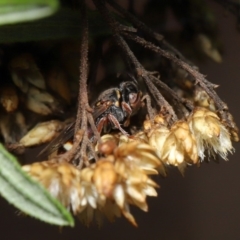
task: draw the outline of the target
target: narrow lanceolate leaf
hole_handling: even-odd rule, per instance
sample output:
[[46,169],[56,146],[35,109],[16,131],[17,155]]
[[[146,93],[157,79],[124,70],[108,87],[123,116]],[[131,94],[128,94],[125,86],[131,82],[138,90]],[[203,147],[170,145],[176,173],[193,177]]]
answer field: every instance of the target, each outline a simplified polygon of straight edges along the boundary
[[63,226],[74,226],[74,221],[70,213],[55,199],[41,186],[22,171],[20,166],[12,155],[7,152],[0,143],[0,193],[8,202],[12,204],[19,209],[29,215],[46,222],[52,224]]
[[42,18],[46,17],[54,13],[57,9],[59,5],[59,4],[58,0],[0,0],[0,25],[11,24],[22,22],[31,21]]

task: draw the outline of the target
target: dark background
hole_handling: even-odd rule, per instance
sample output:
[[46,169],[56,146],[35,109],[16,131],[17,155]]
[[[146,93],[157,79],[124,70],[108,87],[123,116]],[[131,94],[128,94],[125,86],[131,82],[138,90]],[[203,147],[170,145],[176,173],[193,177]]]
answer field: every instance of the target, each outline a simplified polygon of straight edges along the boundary
[[[200,168],[194,167],[188,168],[184,178],[175,170],[171,171],[166,179],[159,179],[161,187],[158,198],[149,199],[150,208],[148,213],[133,209],[134,214],[138,223],[139,227],[137,228],[132,227],[124,218],[117,219],[115,223],[108,223],[107,221],[101,229],[95,226],[88,228],[82,225],[77,221],[74,229],[68,228],[61,229],[57,227],[49,225],[27,217],[18,216],[17,210],[12,207],[4,200],[0,198],[0,207],[1,211],[0,220],[0,239],[22,239],[26,240],[35,239],[114,239],[158,239],[162,240],[169,239],[173,240],[178,239],[210,240],[215,239],[221,240],[230,239],[240,239],[240,156],[239,145],[235,144],[236,154],[229,156],[229,162],[225,162],[221,160],[219,165],[213,162],[202,164]],[[240,34],[236,29],[236,19],[230,14],[226,14],[225,10],[213,2],[209,2],[210,5],[217,18],[220,30],[220,36],[224,44],[224,56],[223,63],[219,65],[209,60],[205,63],[200,65],[201,72],[212,82],[220,85],[217,91],[220,96],[228,105],[239,126],[240,124],[239,104],[240,100],[239,88],[240,70]]]

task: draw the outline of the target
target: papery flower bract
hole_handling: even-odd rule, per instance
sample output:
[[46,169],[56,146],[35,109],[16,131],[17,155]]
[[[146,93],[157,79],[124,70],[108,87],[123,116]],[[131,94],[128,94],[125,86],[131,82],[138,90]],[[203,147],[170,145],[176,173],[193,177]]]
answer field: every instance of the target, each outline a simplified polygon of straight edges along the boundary
[[150,146],[154,147],[160,159],[162,159],[163,149],[164,144],[166,140],[170,133],[170,131],[166,126],[162,125],[157,125],[159,126],[153,127],[153,129],[149,132],[148,137],[149,135],[149,142]]
[[227,156],[228,152],[232,153],[233,151],[232,143],[230,138],[230,134],[226,127],[222,124],[219,118],[216,113],[210,111],[204,108],[195,108],[192,114],[189,116],[188,121],[191,130],[195,137],[197,142],[198,152],[199,157],[203,160],[205,156],[205,150],[211,155],[215,157],[218,153],[223,159],[227,160]]
[[66,207],[74,213],[77,213],[79,207],[80,201],[79,203],[80,197],[79,199],[81,189],[80,178],[81,173],[77,168],[72,165],[68,163],[59,163],[52,161],[47,161],[43,162],[39,162],[24,166],[21,168],[37,181],[41,183],[46,189]]
[[93,178],[93,182],[98,192],[101,196],[110,197],[112,196],[112,193],[115,185],[117,181],[117,174],[114,167],[114,164],[110,161],[104,159],[102,160],[100,159],[96,164],[96,166],[94,170]]
[[50,141],[57,136],[64,127],[65,126],[63,122],[56,120],[52,120],[50,121],[39,123],[30,130],[26,135],[21,138],[19,142],[24,146],[27,147],[36,145],[48,142]]
[[166,139],[163,146],[161,159],[166,163],[169,164],[176,166],[179,164],[183,163],[184,161],[185,156],[184,155],[184,151],[183,147],[176,137],[175,135],[170,133],[168,137]]
[[184,158],[186,162],[196,164],[198,161],[198,155],[196,142],[195,138],[192,134],[188,125],[187,122],[183,121],[177,121],[171,128],[171,134],[174,134],[179,142],[180,142],[184,152]]
[[148,208],[146,201],[147,196],[158,196],[155,188],[159,186],[149,178],[148,174],[157,174],[156,168],[162,165],[153,149],[147,144],[141,143],[137,141],[133,141],[128,143],[124,143],[115,148],[114,152],[106,157],[100,159],[95,163],[81,170],[66,162],[59,162],[49,161],[23,166],[23,170],[27,172],[49,190],[51,194],[59,200],[64,206],[73,211],[74,214],[88,226],[94,219],[100,224],[103,214],[111,221],[122,214],[126,218],[135,226],[137,226],[136,222],[130,211],[130,205],[134,205],[147,212]]
[[28,91],[29,87],[31,84],[41,89],[45,89],[46,87],[45,81],[43,76],[36,63],[32,55],[27,53],[16,56],[12,59],[9,65],[10,72],[14,83],[17,87],[21,89],[21,91],[25,93]]
[[133,142],[125,143],[121,144],[118,148],[115,149],[114,154],[117,159],[124,159],[125,161],[129,161],[129,163],[134,163],[132,164],[136,165],[143,170],[148,174],[157,174],[157,173],[156,169],[160,169],[159,170],[162,175],[166,175],[165,169],[164,166],[157,155],[154,150],[149,144],[141,143],[137,141],[131,141]]
[[17,92],[14,86],[8,85],[10,86],[5,86],[1,87],[0,92],[0,103],[4,109],[8,112],[12,112],[16,110],[18,108],[19,102],[19,98],[17,94]]
[[183,121],[177,121],[170,129],[165,126],[161,117],[160,122],[153,125],[151,130],[148,132],[149,140],[149,144],[154,147],[159,157],[164,163],[172,165],[177,166],[182,173],[184,168],[187,164],[186,163],[194,164],[198,162],[197,148],[195,139],[190,130],[187,123]]

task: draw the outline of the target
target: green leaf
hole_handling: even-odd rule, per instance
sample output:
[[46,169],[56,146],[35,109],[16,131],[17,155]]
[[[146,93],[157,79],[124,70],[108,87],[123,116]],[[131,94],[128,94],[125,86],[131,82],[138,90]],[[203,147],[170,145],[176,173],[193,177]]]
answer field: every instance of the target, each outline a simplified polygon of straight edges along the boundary
[[12,155],[6,151],[0,143],[0,194],[10,203],[22,211],[31,216],[48,223],[63,226],[74,226],[74,222],[73,218],[69,212],[54,198],[39,184],[30,178],[27,174],[22,171],[21,167]]
[[0,0],[0,25],[10,24],[35,20],[49,16],[55,12],[58,8],[59,4],[58,0]]

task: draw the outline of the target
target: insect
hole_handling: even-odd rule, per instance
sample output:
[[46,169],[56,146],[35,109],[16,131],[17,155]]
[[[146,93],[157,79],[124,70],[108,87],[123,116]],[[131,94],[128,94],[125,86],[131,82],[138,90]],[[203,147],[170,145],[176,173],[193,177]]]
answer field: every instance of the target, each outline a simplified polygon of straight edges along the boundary
[[[106,133],[114,129],[118,129],[125,135],[129,135],[121,126],[127,127],[129,125],[131,116],[137,113],[141,105],[142,92],[138,89],[136,82],[132,81],[127,81],[120,83],[119,87],[113,88],[108,89],[101,93],[95,102],[92,106],[93,112],[93,116],[95,123],[97,129],[99,133]],[[52,141],[40,154],[41,155],[45,152],[51,153],[56,150],[60,147],[65,143],[73,138],[74,132],[75,122],[68,125],[57,138]],[[89,139],[93,141],[92,133],[89,129]]]
[[121,123],[125,127],[129,126],[130,121],[130,117],[135,114],[141,105],[141,99],[142,93],[138,89],[137,85],[133,82],[129,81],[128,82],[124,82],[120,84],[119,88],[113,88],[105,91],[99,96],[97,101],[93,106],[93,115],[95,122],[97,128],[100,133],[103,131],[108,132],[112,129],[119,129],[123,134],[128,135],[123,128],[122,130]]

